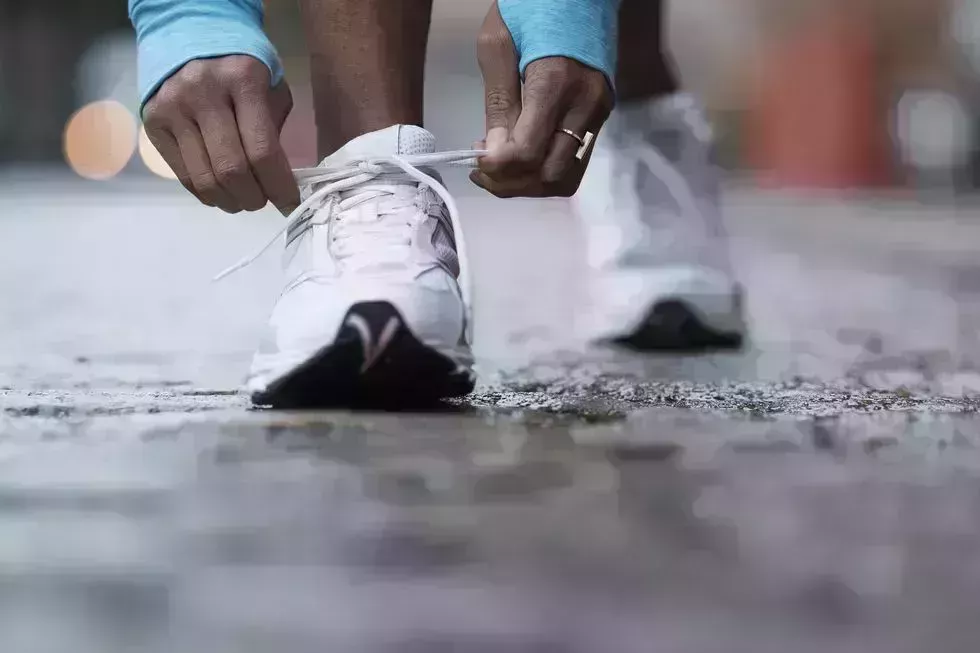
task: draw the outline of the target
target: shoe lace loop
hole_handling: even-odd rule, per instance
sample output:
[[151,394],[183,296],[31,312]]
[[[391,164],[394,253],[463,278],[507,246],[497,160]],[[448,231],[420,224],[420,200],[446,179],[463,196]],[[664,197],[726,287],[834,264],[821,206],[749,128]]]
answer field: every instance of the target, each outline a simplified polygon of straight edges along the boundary
[[[422,171],[419,167],[475,167],[477,159],[487,153],[483,150],[457,150],[405,156],[392,155],[351,160],[338,165],[293,169],[293,175],[306,197],[286,218],[284,225],[258,250],[216,275],[212,281],[218,281],[246,267],[256,261],[285,234],[295,233],[322,211],[326,209],[328,217],[335,209],[341,213],[363,202],[379,199],[380,218],[397,214],[414,205],[414,200],[383,187],[385,183],[410,181],[430,189],[445,203],[453,229],[460,266],[458,279],[465,307],[470,311],[472,289],[468,271],[466,246],[456,204],[446,187],[437,179]],[[362,234],[379,237],[378,250],[402,243],[407,233],[388,224],[379,224],[373,227],[360,224],[357,230],[346,227],[342,218],[334,227],[335,255],[343,259],[357,250],[356,241]]]

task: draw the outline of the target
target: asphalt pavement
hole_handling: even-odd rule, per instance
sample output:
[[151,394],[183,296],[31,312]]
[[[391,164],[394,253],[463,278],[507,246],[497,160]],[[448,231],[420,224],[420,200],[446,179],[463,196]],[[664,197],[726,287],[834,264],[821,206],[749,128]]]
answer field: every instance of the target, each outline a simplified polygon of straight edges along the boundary
[[[980,649],[980,499],[980,340],[980,204],[937,197],[818,197],[756,192],[733,181],[724,204],[737,272],[746,289],[752,340],[742,353],[696,357],[645,356],[589,347],[575,337],[574,320],[586,308],[582,235],[563,201],[498,201],[478,194],[461,175],[446,176],[462,210],[476,287],[476,347],[482,380],[473,396],[428,413],[286,412],[253,411],[238,389],[281,280],[276,253],[216,285],[210,277],[266,241],[282,224],[275,212],[230,216],[201,208],[172,184],[129,171],[114,182],[90,183],[55,170],[0,171],[0,653],[405,653],[859,653],[973,653]],[[427,86],[427,124],[445,149],[468,147],[482,132],[482,97],[473,50],[480,3],[436,2]],[[724,51],[726,39],[707,39],[696,7],[678,4],[690,26],[671,35],[682,49]],[[711,87],[694,65],[689,82]]]
[[217,285],[209,277],[265,240],[280,225],[274,212],[230,217],[198,207],[169,183],[133,176],[101,185],[36,171],[0,180],[0,648],[11,653],[150,651],[426,651],[888,651],[975,651],[980,635],[974,609],[980,599],[978,353],[980,223],[975,205],[911,200],[815,199],[729,188],[725,207],[738,274],[747,287],[753,340],[743,353],[688,358],[638,355],[586,347],[570,328],[584,303],[582,238],[563,201],[504,202],[480,196],[455,177],[476,283],[476,336],[482,379],[475,395],[432,414],[278,413],[251,410],[238,388],[281,277],[275,253]]

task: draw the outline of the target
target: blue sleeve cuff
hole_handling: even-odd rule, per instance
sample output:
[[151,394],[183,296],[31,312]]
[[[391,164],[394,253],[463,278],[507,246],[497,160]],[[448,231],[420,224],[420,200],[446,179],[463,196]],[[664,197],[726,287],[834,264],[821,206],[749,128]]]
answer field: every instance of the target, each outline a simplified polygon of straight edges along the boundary
[[520,59],[520,71],[523,76],[529,64],[539,59],[558,56],[570,58],[604,73],[613,88],[618,52],[618,16],[620,0],[497,0],[500,13],[514,40]]
[[[191,60],[240,54],[255,57],[269,68],[272,85],[276,85],[283,79],[283,69],[275,48],[261,29],[261,16],[246,10],[236,3],[227,1],[224,8],[235,11],[208,11],[207,3],[194,0],[167,3],[170,16],[148,14],[144,16],[133,15],[132,7],[139,4],[139,0],[131,1],[131,13],[137,32],[138,60],[138,80],[141,114],[144,105],[167,79]],[[178,11],[183,4],[184,11]]]

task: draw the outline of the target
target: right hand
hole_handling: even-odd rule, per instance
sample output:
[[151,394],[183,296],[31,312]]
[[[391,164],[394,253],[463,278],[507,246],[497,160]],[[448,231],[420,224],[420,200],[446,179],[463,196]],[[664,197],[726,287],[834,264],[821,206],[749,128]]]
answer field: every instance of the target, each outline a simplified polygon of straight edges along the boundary
[[232,213],[262,209],[269,200],[284,214],[299,205],[299,191],[280,141],[280,132],[292,106],[291,94],[285,80],[272,89],[269,70],[262,62],[246,54],[190,61],[164,82],[143,108],[143,120],[148,137],[183,185],[203,203]]

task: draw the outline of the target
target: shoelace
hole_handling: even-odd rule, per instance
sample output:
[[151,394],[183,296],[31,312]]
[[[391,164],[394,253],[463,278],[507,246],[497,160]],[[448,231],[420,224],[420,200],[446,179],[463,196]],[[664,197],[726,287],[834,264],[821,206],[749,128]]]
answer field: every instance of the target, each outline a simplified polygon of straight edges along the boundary
[[696,215],[700,213],[698,201],[687,180],[663,154],[654,147],[643,143],[635,145],[632,149],[637,161],[644,163],[653,175],[663,183],[680,208],[683,215]]
[[[343,193],[343,199],[337,200],[332,195],[327,207],[313,213],[309,213],[286,234],[286,244],[290,243],[314,223],[316,215],[323,211],[329,216],[336,212],[336,217],[329,227],[330,251],[335,260],[351,263],[354,258],[360,260],[362,266],[382,265],[390,261],[401,262],[404,258],[404,248],[410,244],[414,220],[406,219],[406,213],[416,214],[422,208],[425,215],[429,215],[429,207],[420,205],[416,187],[402,187],[402,181],[415,181],[401,173],[397,177],[385,175],[385,184],[375,187],[375,181],[366,187]],[[376,215],[348,214],[349,210],[361,204],[375,201]],[[389,179],[397,186],[388,186]]]
[[470,312],[472,288],[468,271],[468,259],[465,242],[456,204],[446,187],[436,179],[420,170],[420,166],[475,167],[477,159],[486,154],[486,150],[458,150],[406,156],[393,155],[351,160],[340,166],[329,166],[293,169],[294,176],[301,188],[311,193],[286,219],[284,225],[262,248],[216,275],[212,281],[217,281],[255,262],[284,235],[307,218],[309,212],[315,212],[324,207],[331,196],[335,198],[342,192],[352,190],[376,180],[385,175],[402,174],[431,189],[445,203],[453,229],[460,270],[458,280],[467,314]]

